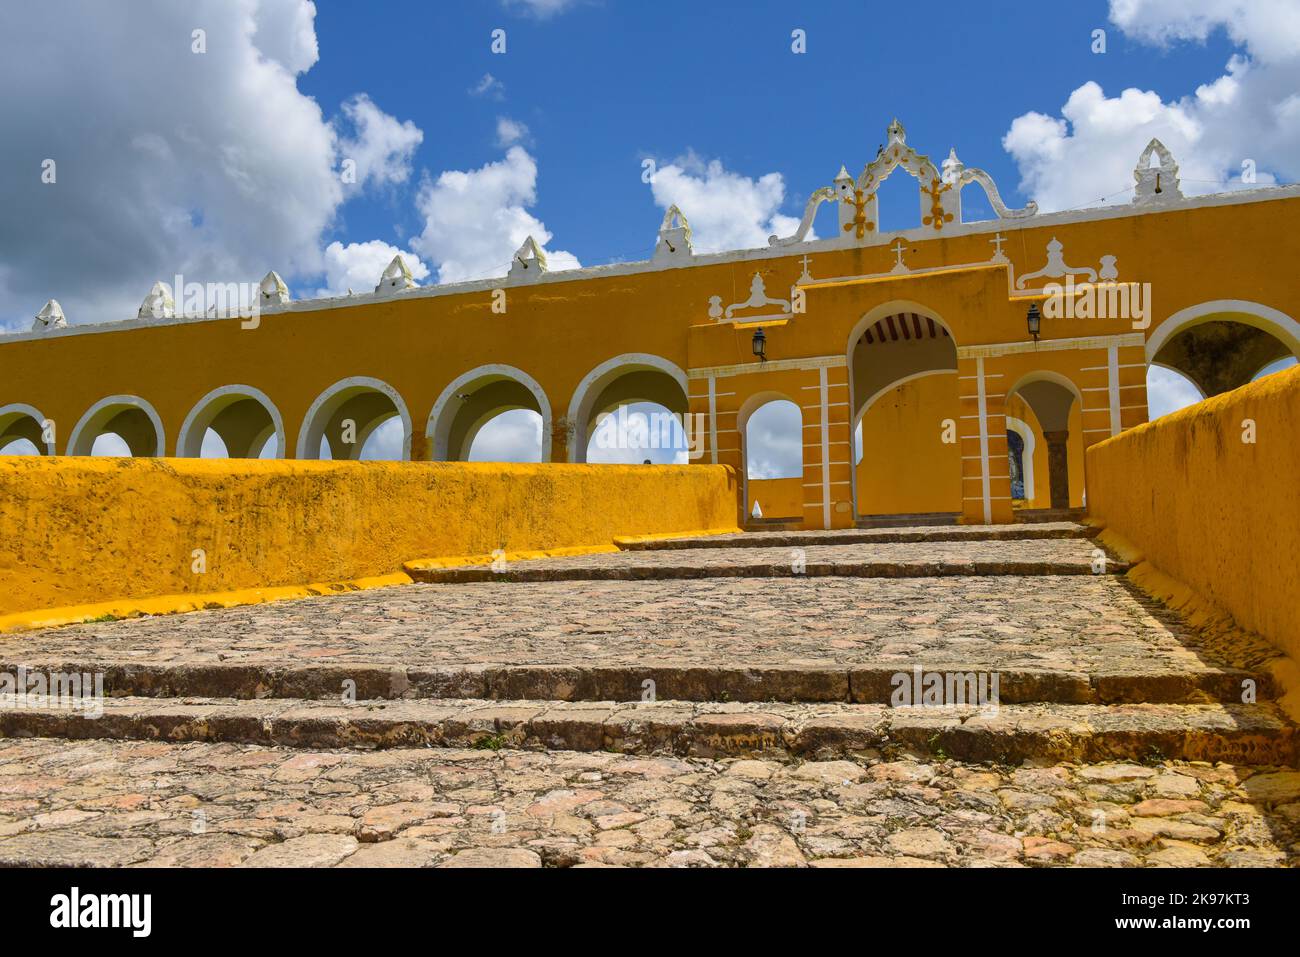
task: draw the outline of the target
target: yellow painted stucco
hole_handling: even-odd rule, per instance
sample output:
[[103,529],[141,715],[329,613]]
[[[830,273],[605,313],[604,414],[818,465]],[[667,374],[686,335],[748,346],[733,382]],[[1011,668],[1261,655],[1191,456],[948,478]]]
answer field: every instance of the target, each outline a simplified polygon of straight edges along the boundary
[[955,438],[959,407],[956,372],[943,372],[917,378],[889,390],[871,403],[862,416],[862,458],[857,467],[857,498],[860,515],[870,515],[962,512],[961,443],[944,439]]
[[[1004,431],[1008,403],[1034,383],[1053,382],[1073,395],[1068,456],[1071,504],[1082,503],[1087,485],[1082,450],[1147,420],[1146,345],[1177,325],[1225,316],[1297,338],[1300,292],[1285,264],[1300,259],[1300,231],[1278,227],[1300,217],[1300,197],[1283,188],[1156,207],[1121,207],[868,235],[858,245],[844,238],[652,263],[552,273],[533,283],[505,279],[410,291],[385,298],[296,303],[264,313],[253,328],[238,318],[110,324],[31,338],[0,337],[0,409],[34,409],[54,427],[53,451],[66,454],[74,427],[107,397],[135,396],[156,415],[165,455],[175,455],[183,424],[218,389],[248,386],[264,396],[283,426],[285,456],[295,456],[314,404],[340,382],[378,381],[398,399],[412,460],[463,456],[463,442],[490,412],[536,402],[548,424],[549,461],[583,461],[594,417],[621,402],[648,399],[701,418],[700,445],[691,463],[727,465],[746,476],[745,419],[761,401],[786,397],[801,409],[802,475],[775,498],[804,527],[844,527],[877,510],[958,510],[967,522],[1013,520]],[[862,361],[889,373],[887,353],[858,358],[853,349],[871,323],[894,312],[922,315],[948,329],[956,354],[956,389],[938,393],[941,377],[913,389],[923,406],[905,413],[929,436],[935,420],[953,415],[959,426],[957,455],[911,438],[901,420],[892,426],[903,442],[887,477],[853,468],[852,434],[864,395],[854,394]],[[1044,319],[1040,339],[1029,338],[1025,319],[1054,239],[1068,264],[1097,272],[1110,259],[1124,282],[1150,283],[1151,325],[1138,329],[1130,319]],[[723,321],[710,313],[710,303],[743,304],[757,273],[772,300],[789,300],[796,286],[806,298],[806,310],[766,321],[766,362],[752,354],[755,321]],[[439,453],[436,410],[463,389],[483,398],[466,420],[448,424],[449,450]],[[532,385],[482,388],[461,380],[480,373]],[[492,311],[498,289],[505,293],[506,312]],[[962,490],[958,509],[947,500],[953,486]],[[1016,277],[1040,277],[1021,289]]]
[[[342,582],[401,573],[405,561],[581,547],[611,547],[615,537],[736,528],[740,492],[734,473],[724,467],[266,461],[0,456],[0,614],[125,599],[217,593],[318,582]],[[195,550],[203,550],[206,572],[194,573]]]
[[[1182,410],[1091,447],[1087,454],[1090,517],[1124,539],[1155,569],[1231,615],[1240,626],[1263,635],[1294,660],[1300,660],[1300,466],[1300,368],[1292,368]],[[1253,421],[1254,442],[1242,441]]]

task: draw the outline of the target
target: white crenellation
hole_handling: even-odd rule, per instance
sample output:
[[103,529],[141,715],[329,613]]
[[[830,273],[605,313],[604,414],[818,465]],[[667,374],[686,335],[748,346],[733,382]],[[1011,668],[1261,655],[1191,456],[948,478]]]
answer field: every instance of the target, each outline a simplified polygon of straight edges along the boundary
[[375,289],[375,293],[398,292],[419,287],[414,280],[410,271],[401,255],[396,255],[382,274],[379,282]]
[[[1172,155],[1159,139],[1153,138],[1141,154],[1134,170],[1135,188],[1133,203],[1140,205],[1154,205],[1173,202],[1183,198],[1178,175],[1179,168]],[[1152,165],[1153,156],[1159,165]]]
[[166,282],[156,281],[138,309],[137,319],[155,319],[174,318],[176,314],[175,305],[172,289]]
[[265,307],[271,305],[284,304],[290,301],[289,291],[282,278],[275,271],[271,271],[259,282],[259,296],[261,306]]
[[671,205],[665,212],[659,232],[657,243],[652,261],[657,262],[685,259],[689,259],[693,254],[690,225],[685,216],[676,205]]
[[66,328],[68,324],[62,309],[57,300],[50,298],[35,316],[32,331],[37,332],[55,329]]
[[544,275],[547,269],[545,253],[530,234],[514,255],[508,275],[509,279],[522,282],[536,281]]

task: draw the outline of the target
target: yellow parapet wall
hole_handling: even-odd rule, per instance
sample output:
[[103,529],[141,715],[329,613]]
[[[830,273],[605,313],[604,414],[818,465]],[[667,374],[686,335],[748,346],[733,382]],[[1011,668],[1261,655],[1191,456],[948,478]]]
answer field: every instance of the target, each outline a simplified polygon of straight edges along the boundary
[[205,594],[392,576],[411,560],[580,547],[608,547],[616,537],[737,528],[738,488],[734,471],[724,466],[516,465],[512,464],[26,457],[0,457],[0,615],[65,606],[169,595]]
[[1262,634],[1293,659],[1300,660],[1300,368],[1289,369],[1091,446],[1087,453],[1089,515],[1130,542],[1153,567],[1229,613],[1240,626]]

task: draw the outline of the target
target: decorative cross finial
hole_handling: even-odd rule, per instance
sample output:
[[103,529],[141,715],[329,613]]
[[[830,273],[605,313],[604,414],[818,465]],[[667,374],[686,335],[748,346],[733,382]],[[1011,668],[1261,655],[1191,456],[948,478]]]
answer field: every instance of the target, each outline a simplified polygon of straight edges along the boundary
[[896,253],[896,263],[892,271],[895,272],[905,272],[909,271],[903,261],[903,253],[905,248],[900,236],[890,248]]
[[812,282],[813,278],[810,273],[809,267],[811,259],[806,253],[800,260],[803,266],[803,270],[798,281],[803,283]]
[[988,241],[991,244],[995,245],[995,253],[991,261],[998,262],[1005,261],[1006,257],[1002,251],[1002,245],[1006,242],[1005,238],[999,231],[994,238]]

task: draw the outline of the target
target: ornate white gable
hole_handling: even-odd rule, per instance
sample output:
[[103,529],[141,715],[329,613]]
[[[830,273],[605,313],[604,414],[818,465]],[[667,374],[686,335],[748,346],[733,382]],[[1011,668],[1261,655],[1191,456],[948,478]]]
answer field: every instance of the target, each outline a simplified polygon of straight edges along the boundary
[[1001,219],[1020,219],[1035,215],[1038,207],[1032,202],[1021,209],[1010,209],[1003,202],[993,181],[984,170],[965,167],[951,150],[942,174],[929,158],[907,145],[904,126],[896,119],[888,126],[886,143],[880,147],[876,156],[855,179],[843,166],[831,186],[818,189],[810,197],[798,230],[790,237],[769,237],[769,244],[776,246],[790,245],[803,241],[810,231],[818,206],[828,200],[837,200],[839,209],[839,236],[847,242],[866,244],[879,232],[877,192],[881,184],[897,169],[902,169],[918,181],[922,227],[940,233],[947,225],[962,222],[960,194],[962,186],[975,182],[984,189],[995,212]]

